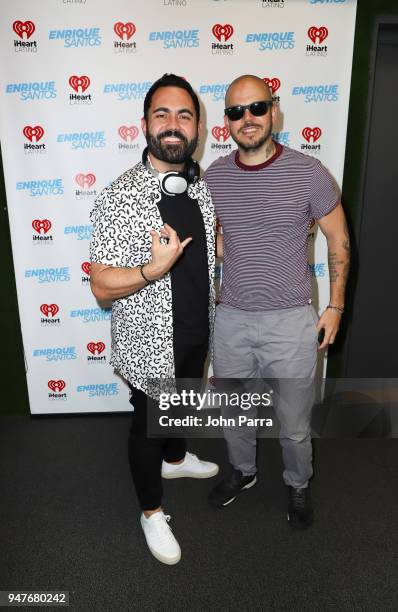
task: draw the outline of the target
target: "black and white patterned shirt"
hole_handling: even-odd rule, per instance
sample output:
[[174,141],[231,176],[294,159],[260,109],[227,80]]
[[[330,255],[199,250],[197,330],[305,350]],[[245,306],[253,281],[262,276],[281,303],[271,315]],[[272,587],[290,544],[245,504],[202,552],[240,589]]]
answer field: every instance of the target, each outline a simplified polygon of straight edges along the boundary
[[[174,373],[172,292],[169,272],[164,277],[144,287],[135,293],[113,301],[111,326],[112,344],[111,364],[129,382],[135,387],[150,395],[156,395],[157,391],[151,388],[151,379],[173,379]],[[90,247],[90,257],[92,262],[123,268],[135,267],[150,261],[152,238],[149,231],[153,229],[159,231],[163,224],[157,204],[162,197],[158,179],[149,172],[141,162],[123,174],[102,191],[96,199],[91,214],[91,220],[94,226]],[[204,222],[208,258],[209,284],[209,325],[211,338],[214,318],[215,215],[209,191],[204,181],[200,180],[188,187],[188,196],[197,200]]]

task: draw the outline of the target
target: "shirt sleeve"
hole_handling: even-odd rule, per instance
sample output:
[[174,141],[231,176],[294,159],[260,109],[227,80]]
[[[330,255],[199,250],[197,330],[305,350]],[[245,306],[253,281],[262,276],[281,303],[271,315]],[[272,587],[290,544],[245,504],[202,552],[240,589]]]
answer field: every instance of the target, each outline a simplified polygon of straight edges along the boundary
[[131,232],[128,218],[123,209],[118,203],[118,199],[113,193],[109,197],[106,192],[101,192],[95,201],[93,209],[90,216],[93,226],[93,231],[90,243],[90,256],[91,262],[99,263],[116,267],[128,267],[128,258],[131,248],[130,240],[131,238]]
[[321,218],[331,212],[339,202],[339,196],[335,184],[331,175],[319,160],[316,160],[316,163],[312,180],[312,185],[310,195],[310,209],[312,218],[317,219]]

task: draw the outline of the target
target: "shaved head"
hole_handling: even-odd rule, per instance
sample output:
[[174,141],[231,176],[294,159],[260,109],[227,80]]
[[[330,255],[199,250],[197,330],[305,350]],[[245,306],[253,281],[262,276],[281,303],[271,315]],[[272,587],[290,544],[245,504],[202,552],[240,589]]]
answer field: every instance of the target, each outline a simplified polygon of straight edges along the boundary
[[[257,155],[259,151],[264,151],[260,155],[266,157],[269,151],[274,148],[272,144],[272,129],[277,110],[273,104],[272,91],[264,80],[254,75],[246,74],[234,79],[225,93],[225,108],[238,107],[244,107],[238,113],[238,119],[234,119],[226,113],[224,119],[225,126],[229,129],[230,135],[237,144],[241,153],[246,153]],[[259,115],[254,108],[252,114],[252,105],[261,102],[271,102]]]
[[228,106],[230,105],[229,101],[235,92],[245,88],[249,84],[256,84],[259,92],[263,91],[265,97],[260,99],[272,99],[272,93],[270,88],[266,82],[262,79],[254,75],[246,74],[248,75],[242,75],[233,80],[229,86],[226,92],[225,99],[225,105]]

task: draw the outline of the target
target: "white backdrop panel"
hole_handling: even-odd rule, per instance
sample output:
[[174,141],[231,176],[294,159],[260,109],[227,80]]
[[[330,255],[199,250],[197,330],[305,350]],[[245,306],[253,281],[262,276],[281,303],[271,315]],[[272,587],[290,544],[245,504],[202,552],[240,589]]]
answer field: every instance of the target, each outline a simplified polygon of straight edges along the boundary
[[[206,127],[201,137],[199,157],[203,169],[219,156],[227,154],[236,146],[223,128],[224,90],[233,78],[248,72],[269,80],[280,107],[280,116],[274,130],[276,139],[289,146],[320,158],[341,187],[343,169],[356,8],[355,0],[145,0],[83,1],[72,0],[17,0],[2,7],[1,36],[1,140],[21,324],[26,360],[31,413],[129,411],[127,386],[109,367],[110,339],[109,310],[100,308],[89,289],[88,245],[91,229],[88,216],[97,192],[140,159],[145,142],[140,130],[143,99],[151,83],[167,71],[186,76],[200,95]],[[314,283],[314,301],[321,310],[327,303],[329,285],[324,237],[317,233],[310,242],[310,254]]]

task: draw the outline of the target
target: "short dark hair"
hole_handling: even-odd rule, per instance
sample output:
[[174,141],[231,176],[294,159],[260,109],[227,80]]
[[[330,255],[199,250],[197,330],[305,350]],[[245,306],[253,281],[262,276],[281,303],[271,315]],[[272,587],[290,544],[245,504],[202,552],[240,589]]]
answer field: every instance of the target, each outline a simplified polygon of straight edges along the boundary
[[171,73],[167,73],[152,84],[145,97],[144,102],[144,118],[147,120],[149,108],[154,94],[160,87],[178,87],[187,91],[193,102],[198,122],[200,118],[200,109],[199,100],[197,95],[188,81],[181,77]]

